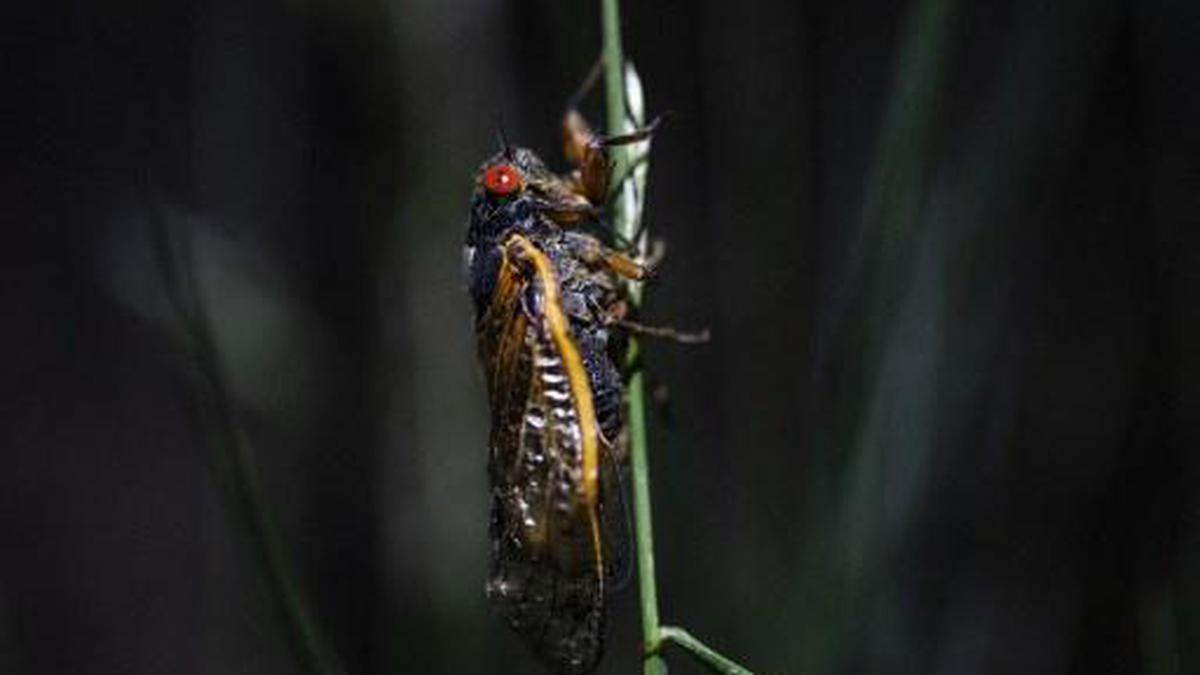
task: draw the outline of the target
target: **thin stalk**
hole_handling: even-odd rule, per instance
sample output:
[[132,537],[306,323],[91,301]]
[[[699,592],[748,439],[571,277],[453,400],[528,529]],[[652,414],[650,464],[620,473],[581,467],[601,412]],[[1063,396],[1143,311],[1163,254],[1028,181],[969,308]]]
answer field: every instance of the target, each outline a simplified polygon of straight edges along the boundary
[[[661,625],[657,597],[644,396],[644,379],[639,364],[640,344],[631,337],[626,360],[634,369],[627,388],[628,407],[627,411],[640,602],[643,633],[644,675],[667,675],[667,666],[660,652],[666,642],[673,642],[686,650],[713,672],[725,675],[753,675],[748,670],[706,646],[683,629]],[[644,103],[640,82],[632,65],[626,63],[622,54],[618,0],[601,0],[608,133],[613,136],[626,133],[645,124]],[[645,227],[640,228],[646,183],[648,141],[631,146],[641,154],[631,161],[629,145],[612,147],[613,175],[621,178],[612,213],[613,227],[619,236],[634,244],[640,257],[646,257],[648,237]],[[635,309],[642,304],[642,289],[639,283],[629,283],[628,295]]]
[[707,646],[684,629],[672,626],[662,626],[660,632],[663,643],[670,642],[674,643],[688,651],[694,657],[714,672],[723,675],[753,675],[750,671]]
[[[601,0],[602,10],[603,53],[606,93],[608,134],[613,135],[623,134],[625,130],[626,106],[624,80],[623,75],[624,61],[621,38],[618,0]],[[613,175],[619,176],[624,174],[627,163],[628,154],[624,146],[617,146],[610,151],[613,161]],[[622,218],[628,214],[618,213],[614,225],[619,230],[628,225],[629,218]],[[633,232],[622,232],[631,236]]]
[[[646,658],[644,665],[644,675],[662,675],[666,673],[665,661],[657,653],[662,640],[658,609],[652,527],[645,420],[643,375],[639,372],[633,375],[629,384],[629,427],[631,446],[632,483],[639,579],[639,587],[643,632],[643,647]],[[636,343],[630,347],[630,359],[635,358],[638,350]]]
[[[644,675],[667,675],[666,663],[658,653],[661,642],[656,583],[648,466],[643,377],[639,369],[635,369],[627,387],[628,405],[628,422],[632,476],[633,504],[641,615],[643,631]],[[606,91],[608,133],[615,136],[626,132],[626,106],[624,72],[624,59],[622,51],[618,0],[601,0],[604,68]],[[612,215],[616,232],[627,240],[632,240],[636,233],[637,216],[629,211],[635,203],[625,194],[634,187],[627,182],[621,186]],[[628,152],[625,146],[612,147],[613,176],[625,176],[629,165]],[[630,339],[628,363],[636,363],[639,347],[636,339]],[[635,306],[641,303],[641,287],[631,284],[629,294]],[[640,255],[644,255],[646,237],[642,236],[640,241],[634,242]]]

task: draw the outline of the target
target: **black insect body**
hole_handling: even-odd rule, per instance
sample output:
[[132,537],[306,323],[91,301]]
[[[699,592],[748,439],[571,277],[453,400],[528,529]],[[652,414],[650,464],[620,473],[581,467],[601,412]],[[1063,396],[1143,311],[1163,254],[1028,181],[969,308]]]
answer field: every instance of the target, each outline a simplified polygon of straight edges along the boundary
[[[606,590],[621,563],[618,542],[624,530],[618,469],[623,453],[623,381],[619,365],[625,342],[618,328],[625,304],[619,278],[644,278],[645,267],[584,229],[596,223],[607,192],[609,166],[603,150],[606,140],[594,137],[576,113],[569,113],[566,122],[567,155],[579,167],[570,175],[553,174],[529,149],[507,147],[483,164],[477,176],[464,255],[469,289],[474,301],[479,354],[485,373],[492,416],[488,463],[491,488],[491,557],[487,594],[493,605],[526,640],[545,663],[560,673],[588,673],[599,663],[603,645]],[[615,142],[646,138],[635,134]]]

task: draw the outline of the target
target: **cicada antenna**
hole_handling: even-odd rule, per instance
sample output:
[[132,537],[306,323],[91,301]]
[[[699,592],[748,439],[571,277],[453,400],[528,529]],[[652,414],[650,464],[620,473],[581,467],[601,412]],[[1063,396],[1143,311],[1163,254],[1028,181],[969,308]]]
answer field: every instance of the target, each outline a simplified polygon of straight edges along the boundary
[[513,158],[513,149],[507,138],[504,128],[502,115],[497,114],[497,126],[496,130],[498,142],[505,157],[511,161]]

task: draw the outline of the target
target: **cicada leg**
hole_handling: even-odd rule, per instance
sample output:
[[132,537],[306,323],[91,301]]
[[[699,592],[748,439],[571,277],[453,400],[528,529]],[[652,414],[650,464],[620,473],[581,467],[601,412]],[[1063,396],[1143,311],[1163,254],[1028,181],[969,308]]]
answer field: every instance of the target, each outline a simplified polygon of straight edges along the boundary
[[567,238],[573,255],[589,267],[608,270],[622,278],[638,281],[644,281],[653,277],[653,268],[648,264],[607,246],[594,237],[580,233],[568,233]]
[[[581,195],[571,192],[563,194],[556,194],[549,198],[530,198],[531,203],[539,210],[559,225],[570,225],[599,219],[602,211]],[[549,183],[543,183],[540,187],[546,189]]]
[[681,331],[671,327],[646,325],[629,318],[630,306],[626,299],[614,298],[604,304],[588,299],[593,315],[603,324],[620,328],[631,334],[644,337],[668,340],[683,344],[698,344],[710,341],[711,335],[708,329],[693,332]]
[[611,323],[633,334],[645,337],[664,339],[683,344],[696,344],[707,343],[711,338],[710,331],[706,329],[693,332],[684,332],[671,327],[657,326],[650,326],[626,319],[617,319]]
[[[572,107],[564,115],[563,128],[564,154],[578,172],[578,187],[581,194],[594,204],[604,204],[609,196],[611,162],[604,149],[611,147],[642,142],[650,138],[663,118],[657,118],[645,127],[623,134],[611,136],[598,136],[579,111]],[[627,178],[627,173],[621,179]]]

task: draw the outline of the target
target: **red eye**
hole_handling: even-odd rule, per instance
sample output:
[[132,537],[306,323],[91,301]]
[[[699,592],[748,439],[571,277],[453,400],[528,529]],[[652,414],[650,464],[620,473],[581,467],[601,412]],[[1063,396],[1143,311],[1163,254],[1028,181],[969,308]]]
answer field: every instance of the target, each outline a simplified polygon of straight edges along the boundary
[[522,187],[522,182],[520,174],[513,166],[506,164],[500,164],[487,169],[484,180],[485,187],[490,193],[501,196],[509,195]]

